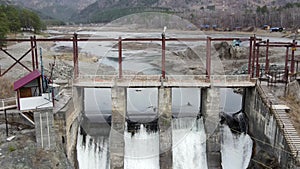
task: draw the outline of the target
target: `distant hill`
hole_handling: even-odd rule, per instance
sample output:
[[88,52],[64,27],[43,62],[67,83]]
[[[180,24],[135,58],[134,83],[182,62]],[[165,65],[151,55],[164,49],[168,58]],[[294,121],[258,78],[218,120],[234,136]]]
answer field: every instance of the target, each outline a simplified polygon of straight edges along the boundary
[[3,5],[8,5],[13,4],[12,0],[0,0],[0,4]]
[[[289,3],[299,3],[299,0],[220,0],[9,0],[14,3],[20,5],[30,8],[33,8],[41,13],[50,17],[65,21],[71,23],[86,23],[109,22],[125,15],[139,12],[148,11],[172,13],[176,13],[181,17],[185,18],[196,24],[216,24],[229,25],[228,21],[229,17],[234,17],[231,22],[237,22],[236,26],[249,26],[255,24],[256,26],[269,22],[270,18],[274,17],[272,24],[279,24],[284,25],[284,23],[275,22],[275,15],[278,15],[277,10],[285,7]],[[263,15],[252,16],[256,11]],[[253,17],[259,17],[259,22],[254,21]],[[269,12],[273,12],[272,16],[265,17]],[[296,18],[294,18],[295,22],[298,21],[298,13]]]
[[84,9],[91,4],[97,1],[98,0],[11,0],[14,4],[26,7],[26,8],[30,8],[36,11],[39,11],[41,14],[49,16],[49,17],[65,21],[68,21],[70,18],[72,16],[80,11]]

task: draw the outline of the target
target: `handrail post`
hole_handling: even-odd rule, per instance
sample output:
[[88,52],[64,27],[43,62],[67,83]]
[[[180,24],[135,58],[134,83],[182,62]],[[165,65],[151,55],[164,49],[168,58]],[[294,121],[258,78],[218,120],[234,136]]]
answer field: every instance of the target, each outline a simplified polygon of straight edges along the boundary
[[266,46],[267,44],[266,49],[266,59],[265,72],[267,75],[269,72],[269,39],[267,39]]
[[119,37],[118,42],[118,50],[119,58],[118,56],[119,71],[119,79],[123,78],[122,77],[122,39],[123,38]]
[[79,72],[78,68],[79,70],[78,63],[78,38],[77,40],[78,35],[75,33],[74,32],[73,39],[73,53],[74,69],[74,77],[75,79],[79,76]]
[[256,53],[255,50],[256,52],[256,36],[254,35],[253,47],[253,51],[251,52],[253,52],[252,59],[252,68],[251,77],[254,78],[254,74],[255,66],[254,66],[256,55],[255,57]]
[[162,36],[162,78],[165,79],[165,52],[166,48],[165,43],[165,35],[163,32],[161,36]]
[[206,50],[206,71],[207,79],[210,80],[211,72],[211,37],[207,37]]
[[296,42],[297,41],[293,40],[292,48],[292,52],[291,65],[291,73],[294,74],[295,70],[295,54],[296,46]]
[[251,68],[252,54],[253,41],[253,37],[250,37],[249,46],[249,51],[248,66],[248,73],[251,77],[251,71],[252,73]]
[[30,38],[31,48],[32,62],[32,70],[35,70],[35,62],[34,49],[34,40],[32,36]]

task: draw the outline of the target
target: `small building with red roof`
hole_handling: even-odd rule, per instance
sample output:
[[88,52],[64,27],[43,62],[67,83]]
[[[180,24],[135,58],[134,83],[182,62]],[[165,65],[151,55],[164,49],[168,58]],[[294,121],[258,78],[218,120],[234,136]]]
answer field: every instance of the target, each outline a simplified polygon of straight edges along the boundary
[[42,77],[40,72],[36,69],[20,79],[14,82],[14,89],[17,93],[17,101],[19,110],[30,110],[42,108],[48,108],[53,107],[52,97],[52,93],[43,93],[41,85],[42,83]]

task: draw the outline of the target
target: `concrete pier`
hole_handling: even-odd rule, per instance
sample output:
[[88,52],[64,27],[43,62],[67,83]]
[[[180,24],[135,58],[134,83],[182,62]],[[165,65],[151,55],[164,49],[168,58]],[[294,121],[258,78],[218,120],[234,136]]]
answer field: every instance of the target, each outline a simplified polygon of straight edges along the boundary
[[221,168],[221,157],[220,148],[221,150],[220,142],[220,138],[219,125],[220,119],[219,115],[220,109],[220,96],[219,89],[215,88],[204,88],[202,89],[201,90],[201,111],[204,117],[204,124],[207,140],[206,139],[207,156],[207,160],[208,168],[211,169],[217,169]]
[[125,144],[124,139],[125,121],[125,117],[127,109],[127,91],[125,87],[114,87],[111,89],[112,105],[112,120],[111,124],[110,141],[109,149],[110,153],[110,168],[113,169],[123,169],[124,167],[124,148]]
[[158,92],[159,96],[159,105],[158,109],[159,117],[158,121],[159,131],[159,153],[160,159],[159,157],[160,168],[163,169],[171,169],[173,168],[172,157],[172,88],[167,88],[161,87]]

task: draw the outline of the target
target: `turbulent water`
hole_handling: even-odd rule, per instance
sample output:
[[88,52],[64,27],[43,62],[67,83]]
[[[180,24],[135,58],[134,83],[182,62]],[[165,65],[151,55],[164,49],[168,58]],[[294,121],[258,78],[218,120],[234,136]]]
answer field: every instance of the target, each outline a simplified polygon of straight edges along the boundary
[[230,129],[227,125],[223,125],[222,130],[222,142],[221,146],[222,160],[222,165],[223,169],[245,169],[248,167],[251,157],[252,153],[252,149],[253,143],[249,135],[244,133],[240,134],[237,135],[232,133]]
[[[197,112],[188,114],[194,117],[184,117],[174,118],[172,122],[173,165],[173,169],[207,169],[206,148],[206,136],[204,128],[203,119],[195,119],[199,110],[200,96],[200,90],[195,91],[191,89],[174,90],[172,98],[182,98],[172,102],[172,111],[182,114],[192,112]],[[144,125],[140,125],[138,130],[133,134],[126,129],[124,133],[125,149],[124,169],[159,169],[159,133],[156,131],[150,131],[145,128]],[[87,129],[94,134],[81,132],[82,128],[79,128],[77,144],[77,156],[80,169],[109,169],[110,162],[109,159],[109,132],[99,132],[99,127]],[[232,133],[228,126],[222,125],[221,130],[222,140],[221,144],[222,162],[223,169],[246,169],[251,158],[252,150],[252,139],[246,134],[237,135]],[[109,107],[105,107],[107,99],[103,96],[106,94],[108,99],[110,96],[109,91],[101,91],[101,93],[95,93],[99,91],[86,92],[102,98],[95,98],[96,102],[87,102],[97,105],[93,107],[87,104],[84,106],[89,108],[88,110],[100,113],[104,111],[97,110],[98,104],[103,109],[108,111]],[[241,103],[239,102],[240,98],[227,95],[230,98],[236,98],[237,102],[234,107],[231,102],[225,102],[226,98],[221,99],[222,106],[226,112],[235,112],[241,109]],[[150,104],[157,102],[157,99],[147,104],[135,105],[133,106],[140,111],[144,109]],[[93,117],[86,121],[94,126],[98,119]],[[98,133],[105,133],[104,137]],[[135,103],[139,102],[135,100],[130,100]],[[190,95],[196,96],[192,99]],[[226,89],[223,93],[229,92]],[[154,92],[149,92],[147,96]],[[222,96],[227,96],[226,94],[222,94]],[[85,126],[89,126],[87,123]]]
[[143,125],[141,125],[139,130],[133,135],[129,132],[125,131],[124,139],[125,141],[125,155],[124,168],[127,169],[159,169],[159,136],[158,132],[147,132]]
[[[172,129],[173,133],[173,169],[184,169],[188,168],[197,169],[207,169],[206,152],[206,137],[202,119],[188,118],[179,118],[177,119],[173,119]],[[150,132],[146,130],[142,124],[139,130],[133,135],[129,132],[125,131],[124,137],[125,143],[125,152],[124,169],[159,169],[159,136],[158,132]],[[249,135],[245,134],[241,134],[239,135],[233,134],[227,125],[223,125],[222,130],[222,141],[221,145],[222,163],[223,169],[246,169],[251,158],[252,150],[252,141]],[[88,135],[83,135],[78,132],[77,154],[80,169],[94,169],[98,168],[105,169],[109,169],[109,153],[108,149],[109,145],[109,138],[106,136],[99,136],[95,138]]]
[[173,120],[172,128],[173,130],[173,163],[174,169],[207,169],[206,152],[206,136],[203,125],[203,120],[201,119],[196,120],[195,118],[179,118]]
[[77,158],[79,166],[80,169],[110,169],[109,164],[110,166],[109,159],[109,150],[108,152],[109,144],[109,138],[106,136],[101,136],[94,138],[88,135],[82,135],[80,132],[81,128],[78,133],[77,148]]

